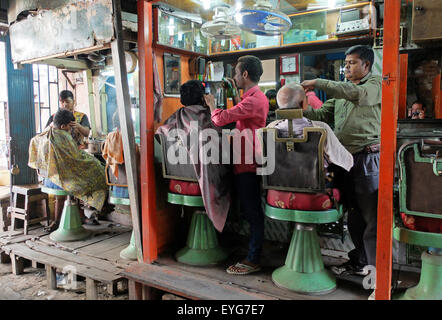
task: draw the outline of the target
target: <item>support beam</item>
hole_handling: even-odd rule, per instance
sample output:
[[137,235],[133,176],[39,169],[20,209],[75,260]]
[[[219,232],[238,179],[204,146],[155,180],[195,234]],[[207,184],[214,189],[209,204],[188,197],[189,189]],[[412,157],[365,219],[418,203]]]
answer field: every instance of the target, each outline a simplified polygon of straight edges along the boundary
[[46,264],[48,265],[45,265],[46,272],[47,288],[50,289],[54,290],[57,289],[56,270],[56,268],[52,267],[53,266]]
[[59,69],[66,69],[70,71],[81,71],[86,70],[89,68],[87,64],[86,60],[78,59],[78,60],[70,58],[49,58],[51,59],[43,60],[38,63],[45,64],[57,67]]
[[142,294],[143,289],[143,285],[140,283],[136,282],[132,280],[129,280],[128,285],[128,290],[129,300],[142,300],[143,298],[143,292]]
[[98,290],[97,286],[98,282],[92,279],[88,278],[86,278],[86,299],[89,300],[97,300],[98,298]]
[[92,71],[93,70],[90,69],[86,70],[87,80],[88,92],[88,96],[89,108],[91,125],[92,137],[95,138],[97,137],[96,123],[95,112],[94,96],[93,87]]
[[143,238],[143,247],[144,261],[149,264],[156,259],[158,254],[157,239],[156,194],[154,163],[154,131],[153,88],[153,51],[152,44],[153,30],[149,30],[152,25],[152,4],[146,1],[138,1],[138,49],[139,57],[140,115],[141,155],[141,167],[140,169],[141,179]]
[[142,262],[143,259],[142,254],[141,231],[140,220],[140,207],[138,183],[138,174],[135,147],[135,141],[133,124],[131,114],[131,107],[124,48],[123,43],[122,31],[121,8],[121,0],[113,0],[114,12],[114,17],[116,38],[111,45],[114,68],[118,111],[122,136],[124,157],[127,177],[130,202],[130,207],[138,261]]
[[105,88],[107,86],[103,85],[100,91],[101,110],[102,128],[102,132],[106,134],[108,134],[107,106],[107,102],[108,100]]
[[396,136],[399,96],[399,48],[400,26],[400,11],[401,1],[397,0],[389,0],[385,2],[385,12],[389,12],[389,18],[384,21],[383,67],[382,103],[381,124],[381,141],[378,204],[376,267],[376,283],[375,300],[389,300],[391,296],[392,262],[393,203],[393,188],[396,153]]
[[16,254],[10,253],[11,266],[12,272],[15,275],[19,275],[23,273],[24,269],[24,259],[21,257],[14,255]]

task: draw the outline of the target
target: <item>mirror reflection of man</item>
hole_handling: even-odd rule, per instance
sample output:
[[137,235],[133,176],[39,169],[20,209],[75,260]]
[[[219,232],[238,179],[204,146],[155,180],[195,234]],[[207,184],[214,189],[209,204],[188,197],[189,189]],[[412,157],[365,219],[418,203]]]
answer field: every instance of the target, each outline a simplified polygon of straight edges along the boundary
[[411,107],[408,111],[408,117],[412,119],[424,119],[425,117],[425,106],[422,102],[418,101],[417,101],[413,103]]
[[334,125],[334,131],[339,140],[354,157],[354,165],[349,173],[337,168],[335,173],[338,186],[344,194],[348,209],[348,227],[355,249],[348,253],[350,260],[341,266],[333,267],[332,271],[337,274],[348,273],[363,275],[369,274],[366,265],[376,265],[377,208],[381,115],[382,81],[381,77],[373,75],[371,71],[374,60],[374,52],[370,47],[362,45],[350,47],[345,54],[345,76],[348,82],[339,82],[321,79],[307,80],[300,84],[306,89],[319,89],[324,91],[333,98],[326,101],[320,110],[313,110],[310,106],[304,113],[305,117],[314,120],[323,121]]

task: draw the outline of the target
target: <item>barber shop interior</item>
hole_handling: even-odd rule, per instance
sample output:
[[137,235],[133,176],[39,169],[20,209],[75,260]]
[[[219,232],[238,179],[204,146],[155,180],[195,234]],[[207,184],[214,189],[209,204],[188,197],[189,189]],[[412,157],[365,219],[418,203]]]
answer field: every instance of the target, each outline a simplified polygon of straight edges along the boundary
[[442,7],[437,0],[56,0],[0,0],[0,300],[442,300]]

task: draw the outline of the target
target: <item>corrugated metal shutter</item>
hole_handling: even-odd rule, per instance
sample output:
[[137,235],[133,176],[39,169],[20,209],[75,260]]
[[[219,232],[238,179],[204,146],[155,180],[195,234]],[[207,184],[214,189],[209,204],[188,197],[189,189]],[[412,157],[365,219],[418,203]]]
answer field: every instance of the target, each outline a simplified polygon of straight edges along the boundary
[[33,91],[32,65],[23,65],[21,70],[15,70],[11,58],[11,49],[9,35],[6,39],[6,53],[8,92],[9,122],[11,142],[11,163],[17,164],[20,170],[19,174],[12,177],[12,184],[17,185],[37,183],[37,179],[35,170],[28,167],[28,149],[30,140],[35,134],[34,98]]

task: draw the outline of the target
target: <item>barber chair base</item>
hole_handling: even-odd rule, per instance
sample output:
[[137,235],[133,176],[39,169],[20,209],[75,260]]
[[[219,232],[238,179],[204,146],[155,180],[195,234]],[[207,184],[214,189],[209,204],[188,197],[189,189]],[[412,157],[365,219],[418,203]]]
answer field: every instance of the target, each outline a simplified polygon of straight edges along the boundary
[[218,244],[218,242],[215,228],[205,212],[197,211],[193,214],[187,240],[187,246],[178,251],[175,256],[178,262],[185,264],[196,266],[207,266],[214,265],[226,259],[228,255],[225,249],[221,248]]
[[129,260],[137,260],[137,252],[135,244],[135,239],[134,232],[132,232],[130,243],[127,247],[120,252],[120,256],[122,259]]
[[272,280],[276,286],[290,290],[301,294],[310,295],[321,295],[330,293],[336,290],[336,281],[333,275],[326,269],[313,273],[304,273],[295,271],[286,266],[284,266],[275,270],[272,274]]
[[50,239],[54,241],[60,242],[75,241],[82,240],[90,236],[91,232],[83,228],[79,214],[78,207],[75,201],[71,201],[69,199],[65,201],[61,219],[58,229],[50,234]]
[[404,294],[397,297],[398,300],[442,300],[442,256],[435,254],[430,254],[426,252],[423,252],[421,257],[422,259],[422,263],[420,280],[417,286],[407,289]]
[[314,225],[297,223],[294,231],[284,266],[277,269],[272,273],[272,280],[277,286],[291,290],[299,293],[311,295],[317,295],[330,293],[336,289],[336,279],[329,271],[324,268],[322,257],[319,244],[319,239]]

